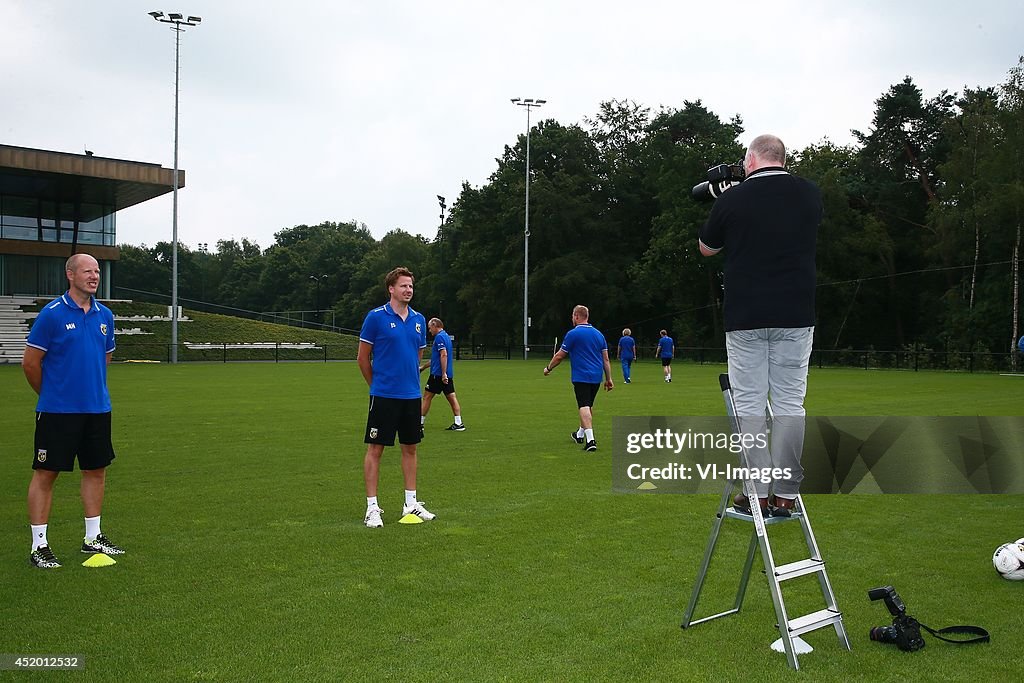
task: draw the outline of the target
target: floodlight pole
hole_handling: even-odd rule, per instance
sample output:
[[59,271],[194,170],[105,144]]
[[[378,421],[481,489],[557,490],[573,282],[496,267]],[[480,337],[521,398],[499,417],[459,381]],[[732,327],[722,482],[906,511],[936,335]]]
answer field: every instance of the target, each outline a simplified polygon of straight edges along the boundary
[[327,278],[327,273],[319,276],[311,275],[308,277],[316,283],[315,305],[316,311],[316,322],[320,323],[322,328],[322,322],[320,302],[320,289],[321,281]]
[[173,176],[172,225],[172,285],[171,308],[171,347],[170,362],[175,365],[178,361],[178,199],[179,175],[178,160],[179,138],[179,86],[180,64],[180,37],[186,26],[191,27],[197,26],[201,22],[201,18],[197,16],[184,17],[178,13],[171,13],[166,16],[160,10],[147,13],[156,21],[170,25],[175,34],[175,75]]
[[444,300],[443,296],[447,279],[447,275],[444,269],[444,240],[443,231],[447,206],[446,205],[446,198],[440,195],[436,195],[440,208],[440,220],[438,234],[440,265],[440,275],[439,284],[441,296],[439,300],[439,311],[441,319],[444,320],[444,312],[443,308]]
[[527,116],[526,139],[525,197],[524,248],[524,284],[523,307],[523,359],[528,361],[528,331],[529,325],[528,302],[528,288],[529,238],[530,234],[529,225],[529,198],[530,176],[530,113],[533,108],[540,108],[547,101],[543,99],[525,98],[512,98],[511,102],[526,109]]

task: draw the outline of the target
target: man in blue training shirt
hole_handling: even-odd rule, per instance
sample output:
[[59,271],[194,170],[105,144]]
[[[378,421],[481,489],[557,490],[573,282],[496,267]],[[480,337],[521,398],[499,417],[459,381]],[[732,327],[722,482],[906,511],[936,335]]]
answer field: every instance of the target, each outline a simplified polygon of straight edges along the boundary
[[581,427],[576,431],[571,433],[571,437],[577,444],[584,444],[583,451],[597,451],[596,441],[594,436],[592,408],[601,384],[602,373],[605,378],[604,387],[608,392],[613,389],[607,343],[602,333],[589,324],[589,311],[586,306],[578,305],[573,308],[572,317],[574,328],[567,333],[560,348],[556,351],[548,365],[543,369],[546,377],[564,358],[569,357],[571,365],[571,376],[578,407]]
[[27,339],[22,365],[27,380],[38,395],[34,444],[33,474],[28,493],[28,506],[32,538],[30,561],[36,567],[49,569],[61,566],[48,544],[47,529],[54,484],[60,472],[73,470],[76,457],[82,474],[80,491],[85,515],[85,536],[81,550],[85,553],[124,554],[123,550],[100,532],[100,519],[105,487],[105,470],[115,457],[111,441],[111,403],[106,382],[106,369],[115,347],[113,313],[95,299],[100,275],[98,261],[88,254],[74,254],[66,261],[67,293],[43,307],[35,320]]
[[674,356],[675,349],[674,340],[668,336],[667,331],[663,329],[659,331],[660,337],[657,347],[657,354],[662,363],[664,375],[664,381],[671,384],[672,378],[672,374],[671,363]]
[[382,512],[377,500],[380,461],[385,446],[394,446],[396,433],[400,442],[405,494],[403,516],[412,514],[428,521],[436,518],[416,498],[417,445],[421,439],[419,420],[420,410],[419,364],[426,344],[426,323],[424,317],[409,306],[414,290],[414,276],[407,268],[399,267],[386,274],[385,283],[390,299],[387,304],[369,311],[360,330],[357,364],[370,390],[370,399],[364,443],[368,444],[364,462],[364,474],[367,496],[367,509],[363,523],[370,528],[383,527]]
[[631,383],[631,365],[635,357],[635,341],[631,335],[631,329],[625,328],[619,341],[618,346],[618,355],[621,363],[624,381],[627,384]]
[[453,375],[453,363],[452,342],[450,336],[445,332],[443,322],[434,316],[428,323],[428,330],[434,337],[432,345],[430,363],[420,366],[420,372],[430,367],[430,373],[423,397],[421,411],[421,435],[431,403],[435,395],[443,393],[451,406],[454,418],[454,423],[445,429],[452,431],[463,431],[467,428],[462,421],[460,405],[456,396]]

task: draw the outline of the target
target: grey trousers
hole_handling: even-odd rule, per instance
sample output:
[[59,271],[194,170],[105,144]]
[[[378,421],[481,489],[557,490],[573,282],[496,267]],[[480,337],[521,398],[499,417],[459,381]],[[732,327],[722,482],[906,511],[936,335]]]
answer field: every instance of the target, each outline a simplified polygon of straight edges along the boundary
[[[755,487],[758,497],[767,497],[770,488],[775,495],[784,498],[793,498],[798,494],[803,472],[801,464],[805,428],[804,421],[805,412],[803,403],[806,393],[808,369],[813,339],[813,327],[798,328],[767,328],[726,332],[729,375],[741,433],[762,437],[759,441],[768,447],[755,446],[747,450],[747,468],[790,468],[790,478],[776,478],[771,485],[755,477]],[[774,417],[769,441],[767,434],[765,411],[770,396]]]

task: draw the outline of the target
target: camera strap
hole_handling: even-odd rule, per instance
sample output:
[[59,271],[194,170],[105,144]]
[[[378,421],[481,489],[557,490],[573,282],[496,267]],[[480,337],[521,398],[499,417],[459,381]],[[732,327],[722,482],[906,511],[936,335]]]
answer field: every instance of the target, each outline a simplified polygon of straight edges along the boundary
[[[921,627],[933,636],[943,641],[956,644],[966,644],[986,642],[990,642],[990,636],[987,630],[980,627],[967,625],[957,625],[935,630],[922,623],[918,622]],[[973,638],[963,639],[953,639],[945,637],[941,634],[961,634],[974,636]]]

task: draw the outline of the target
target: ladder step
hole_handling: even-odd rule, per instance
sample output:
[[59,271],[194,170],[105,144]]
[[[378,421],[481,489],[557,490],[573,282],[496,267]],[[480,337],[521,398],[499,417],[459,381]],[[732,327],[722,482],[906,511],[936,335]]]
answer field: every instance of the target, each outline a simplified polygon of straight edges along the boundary
[[841,622],[842,615],[839,611],[826,608],[789,621],[788,628],[791,635],[799,635]]
[[[799,521],[803,514],[799,512],[793,512],[790,517],[764,517],[763,522],[767,525],[779,524],[788,522]],[[747,522],[753,522],[753,516],[738,511],[730,505],[723,513],[725,517],[739,520]]]
[[824,562],[817,559],[810,558],[798,561],[782,565],[776,567],[774,573],[779,582],[791,579],[820,571],[824,571]]

